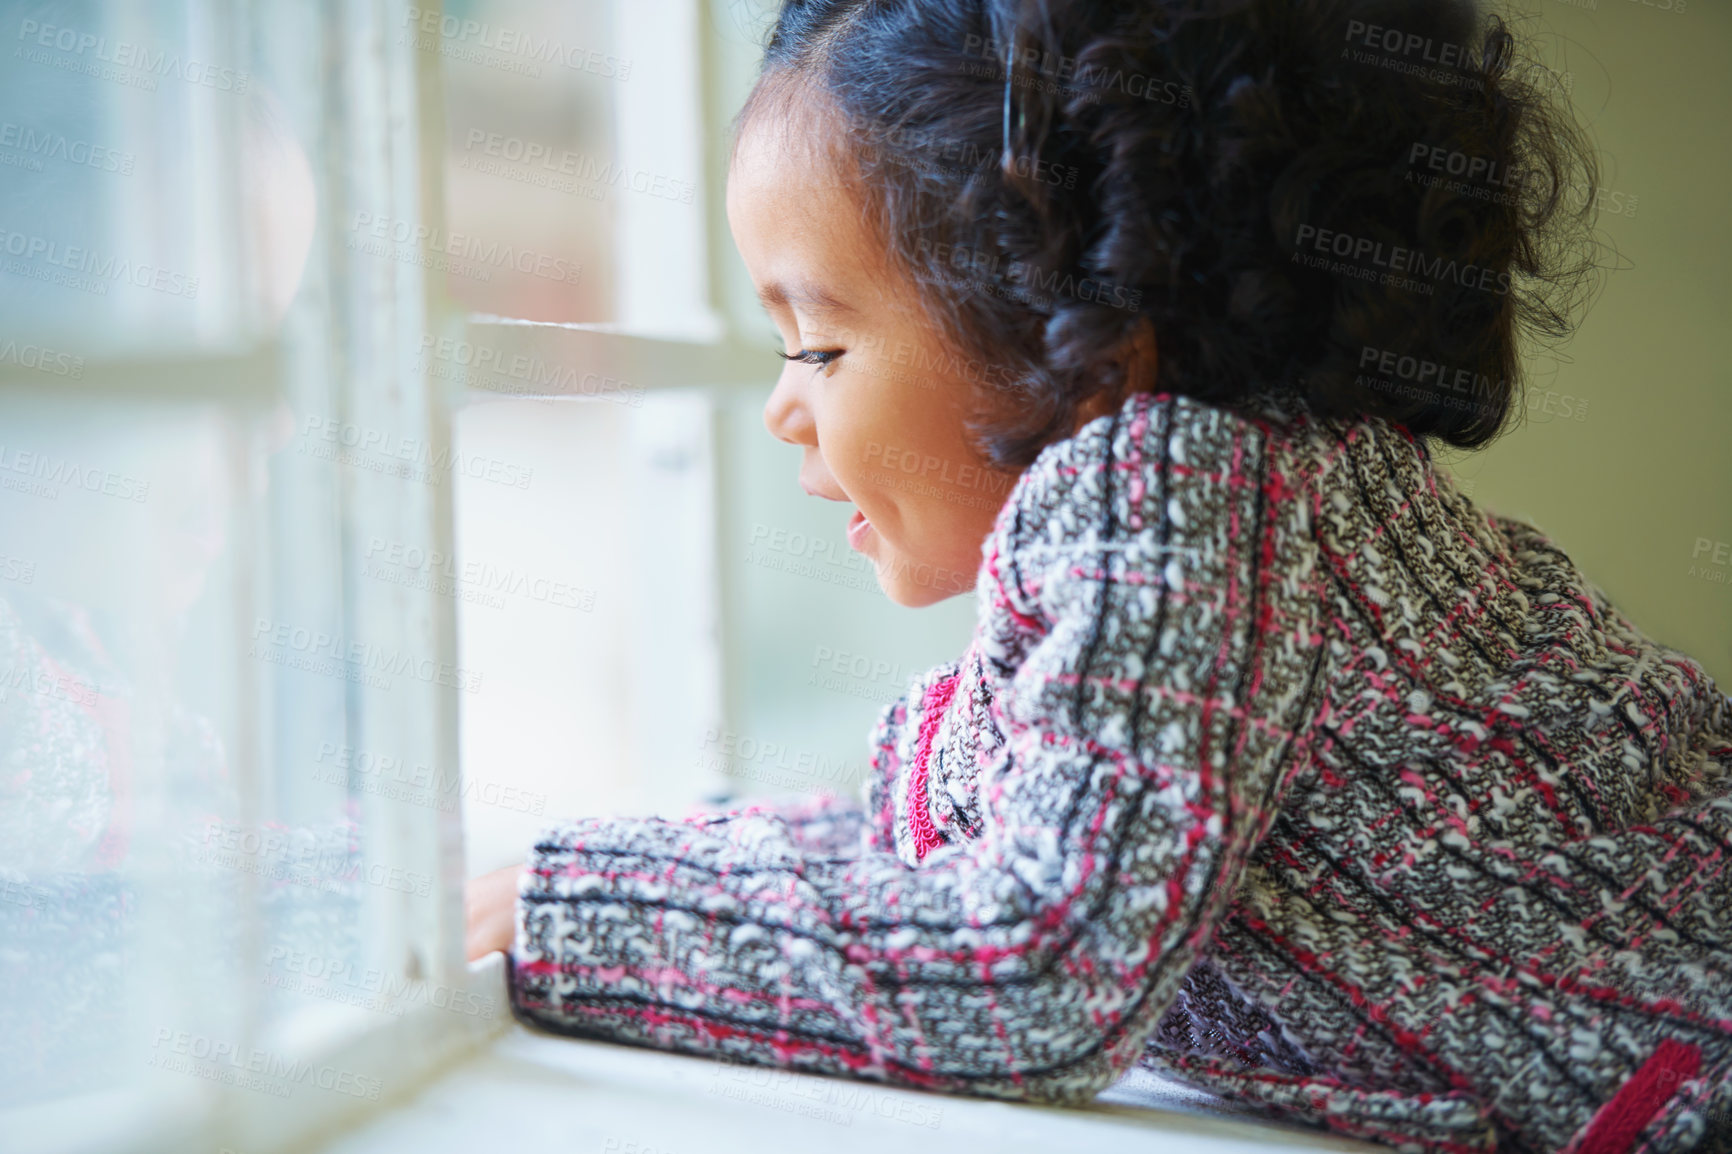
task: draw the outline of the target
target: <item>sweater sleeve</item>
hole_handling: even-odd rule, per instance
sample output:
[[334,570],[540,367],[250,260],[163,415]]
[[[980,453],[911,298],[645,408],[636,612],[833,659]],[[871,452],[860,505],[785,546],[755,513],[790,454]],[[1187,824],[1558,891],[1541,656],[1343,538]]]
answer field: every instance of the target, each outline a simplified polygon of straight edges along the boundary
[[1004,1097],[1086,1101],[1132,1063],[1239,884],[1245,863],[1304,756],[1300,725],[1320,663],[1304,507],[1271,464],[1268,437],[1211,409],[1144,396],[1046,451],[1019,483],[986,544],[978,591],[981,615],[971,652],[998,735],[978,773],[980,828],[969,838],[935,828],[925,788],[933,754],[956,749],[972,714],[956,687],[968,671],[937,669],[883,717],[866,815],[874,828],[895,825],[895,847],[870,833],[861,853],[843,858],[804,850],[777,815],[746,811],[687,822],[586,820],[555,827],[539,844],[521,883],[512,990],[521,1016],[554,1029],[772,1064]]

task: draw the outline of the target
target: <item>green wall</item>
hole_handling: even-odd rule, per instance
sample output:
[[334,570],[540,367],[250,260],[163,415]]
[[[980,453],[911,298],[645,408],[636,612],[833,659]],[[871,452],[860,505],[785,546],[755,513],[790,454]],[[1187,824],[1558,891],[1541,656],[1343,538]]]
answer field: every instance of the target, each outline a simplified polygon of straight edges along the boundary
[[[1550,0],[1526,0],[1522,29],[1545,29],[1551,66],[1570,73],[1573,102],[1602,157],[1601,238],[1616,249],[1618,269],[1606,275],[1603,292],[1559,356],[1535,361],[1526,421],[1485,450],[1459,459],[1452,466],[1484,507],[1529,521],[1546,533],[1649,635],[1696,658],[1723,687],[1732,692],[1732,563],[1711,564],[1716,546],[1723,561],[1732,553],[1732,362],[1726,339],[1732,327],[1732,129],[1732,9],[1715,0],[1689,0],[1682,12],[1632,0],[1598,0],[1594,11]],[[1585,412],[1562,417],[1564,395],[1588,401]],[[1552,416],[1544,412],[1546,390],[1553,391]]]

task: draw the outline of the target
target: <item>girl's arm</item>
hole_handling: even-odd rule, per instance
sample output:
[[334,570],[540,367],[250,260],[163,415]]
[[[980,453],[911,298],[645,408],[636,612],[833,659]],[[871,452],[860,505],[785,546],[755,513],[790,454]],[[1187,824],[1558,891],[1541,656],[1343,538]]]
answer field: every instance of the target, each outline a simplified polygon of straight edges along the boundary
[[[874,841],[855,857],[808,851],[776,814],[745,812],[692,822],[588,820],[557,827],[538,845],[520,890],[513,987],[519,1013],[553,1029],[768,1063],[1009,1097],[1086,1100],[1131,1064],[1235,893],[1251,853],[1308,753],[1304,731],[1323,678],[1306,504],[1275,462],[1275,442],[1249,424],[1185,402],[1140,398],[1041,455],[987,542],[976,645],[1003,741],[981,774],[982,834],[902,855]],[[922,809],[915,768],[943,735],[945,686],[935,679],[885,715],[879,754],[899,826]]]

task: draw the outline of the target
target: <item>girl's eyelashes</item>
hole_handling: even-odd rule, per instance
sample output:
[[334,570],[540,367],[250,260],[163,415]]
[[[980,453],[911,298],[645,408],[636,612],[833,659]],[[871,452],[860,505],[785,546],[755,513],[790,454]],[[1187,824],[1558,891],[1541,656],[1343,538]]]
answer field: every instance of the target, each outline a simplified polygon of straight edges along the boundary
[[845,350],[837,349],[819,349],[809,350],[803,349],[791,354],[776,350],[777,355],[785,360],[819,366],[827,365],[842,355]]

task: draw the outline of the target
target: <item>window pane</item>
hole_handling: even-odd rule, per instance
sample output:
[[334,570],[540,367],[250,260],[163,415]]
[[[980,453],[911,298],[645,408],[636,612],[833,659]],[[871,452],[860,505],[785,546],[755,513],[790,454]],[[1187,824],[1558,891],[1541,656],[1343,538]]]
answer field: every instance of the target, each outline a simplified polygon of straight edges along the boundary
[[240,1028],[234,904],[248,880],[239,870],[213,869],[211,831],[237,827],[243,810],[244,677],[233,627],[243,568],[236,513],[247,497],[235,469],[246,431],[212,410],[46,400],[13,394],[0,399],[0,537],[7,553],[0,585],[0,869],[4,874],[0,966],[1,1099],[11,1104],[142,1082],[151,1076],[151,1036],[158,1026],[232,1039]]
[[[430,901],[431,877],[403,868],[368,837],[349,771],[365,685],[392,686],[346,608],[344,549],[334,467],[293,452],[286,407],[244,415],[209,406],[36,397],[12,392],[0,402],[0,812],[0,1102],[5,1107],[133,1086],[149,1099],[242,1090],[283,1097],[321,1094],[279,1039],[302,1029],[291,1019],[391,1013],[383,937],[375,931],[380,908],[405,896]],[[370,990],[354,978],[372,966],[383,976]]]
[[[409,8],[400,36],[424,59],[439,62],[445,94],[446,227],[427,239],[453,297],[479,314],[547,321],[617,324],[632,332],[711,340],[721,331],[710,311],[699,51],[700,10],[696,0],[596,0],[581,4],[547,5],[518,0],[464,0],[440,14]],[[377,220],[368,235],[381,239]]]
[[631,194],[629,178],[617,166],[613,119],[616,92],[631,81],[636,62],[622,59],[612,50],[611,5],[599,2],[551,5],[502,0],[475,0],[448,5],[443,15],[409,9],[402,33],[426,60],[437,60],[442,69],[446,109],[447,253],[447,286],[453,297],[479,312],[556,321],[612,321],[613,237],[618,199]]
[[[299,272],[291,254],[253,226],[268,217],[294,230],[289,217],[305,208],[308,177],[305,162],[283,138],[275,101],[249,65],[230,6],[171,1],[146,7],[80,3],[43,4],[0,1],[0,35],[10,47],[0,81],[0,309],[9,332],[74,353],[92,354],[96,344],[136,348],[233,343],[254,328],[273,297],[285,297]],[[243,219],[240,199],[252,195],[258,211]]]

